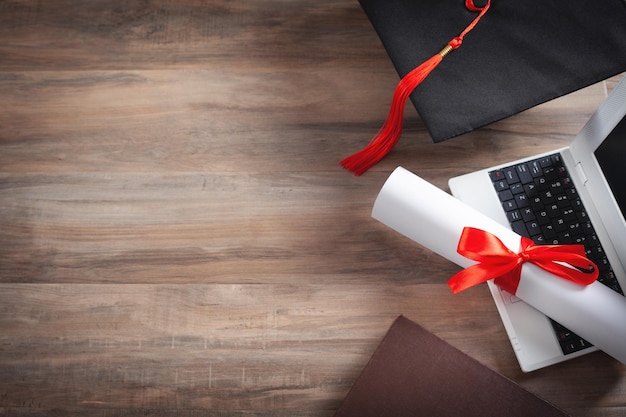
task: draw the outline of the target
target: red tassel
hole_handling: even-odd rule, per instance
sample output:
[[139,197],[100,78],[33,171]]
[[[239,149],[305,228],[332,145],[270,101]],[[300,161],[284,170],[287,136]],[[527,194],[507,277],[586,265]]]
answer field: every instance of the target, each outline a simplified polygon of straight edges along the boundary
[[389,113],[382,127],[366,147],[360,151],[342,160],[340,165],[357,175],[361,175],[381,160],[398,142],[402,131],[403,117],[406,101],[412,92],[430,73],[443,59],[442,55],[436,54],[402,78],[396,88]]
[[466,0],[466,7],[472,11],[480,11],[479,15],[459,36],[448,43],[444,49],[414,69],[402,78],[396,88],[389,113],[382,127],[366,147],[360,151],[344,159],[340,162],[343,167],[351,171],[357,176],[361,175],[381,160],[397,143],[401,135],[405,103],[415,88],[433,71],[446,55],[461,45],[464,37],[478,22],[488,9],[490,5],[490,0],[481,8],[475,6],[472,0]]

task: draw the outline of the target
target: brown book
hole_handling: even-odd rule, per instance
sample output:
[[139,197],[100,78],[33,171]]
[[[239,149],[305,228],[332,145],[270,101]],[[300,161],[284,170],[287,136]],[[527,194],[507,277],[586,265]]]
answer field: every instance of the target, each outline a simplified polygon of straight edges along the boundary
[[424,416],[431,417],[445,416],[482,417],[496,416],[519,417],[535,416],[550,417],[563,417],[567,414],[500,374],[488,368],[407,318],[401,316],[396,319],[363,371],[354,384],[335,415],[337,417],[365,417],[369,416],[412,417]]

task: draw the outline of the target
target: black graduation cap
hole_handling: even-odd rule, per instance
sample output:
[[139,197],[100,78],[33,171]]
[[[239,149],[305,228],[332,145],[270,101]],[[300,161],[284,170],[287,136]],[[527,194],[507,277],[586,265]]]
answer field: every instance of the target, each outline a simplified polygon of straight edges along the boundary
[[[413,103],[435,142],[439,142],[474,130],[542,103],[608,78],[626,70],[626,0],[581,1],[555,0],[360,0],[361,5],[372,23],[402,80],[400,84]],[[402,101],[397,90],[387,123],[366,149],[343,160],[342,165],[359,175],[380,160],[395,144],[401,131],[402,117],[394,114],[393,106]],[[410,84],[404,78],[422,65],[424,81]],[[424,64],[433,59],[433,54],[447,57],[433,64]],[[461,37],[462,45],[453,44]]]

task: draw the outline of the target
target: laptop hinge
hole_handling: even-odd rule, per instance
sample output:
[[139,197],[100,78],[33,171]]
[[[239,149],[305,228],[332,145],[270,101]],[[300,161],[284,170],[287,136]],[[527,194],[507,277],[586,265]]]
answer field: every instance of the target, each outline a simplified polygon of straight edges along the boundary
[[582,181],[582,185],[585,186],[588,180],[588,179],[582,166],[582,164],[583,163],[579,162],[577,163],[576,163],[575,167],[577,174],[578,178]]

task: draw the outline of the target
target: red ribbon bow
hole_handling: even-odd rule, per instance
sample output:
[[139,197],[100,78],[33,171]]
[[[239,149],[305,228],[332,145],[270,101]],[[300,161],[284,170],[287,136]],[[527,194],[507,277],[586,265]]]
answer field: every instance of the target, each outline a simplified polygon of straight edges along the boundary
[[531,262],[545,270],[565,279],[583,285],[589,285],[597,279],[599,272],[597,266],[585,256],[585,250],[583,245],[535,245],[531,239],[521,237],[521,251],[516,253],[507,248],[498,237],[488,232],[476,228],[464,227],[459,241],[457,252],[467,258],[477,261],[478,263],[467,268],[453,276],[447,283],[455,294],[473,286],[494,278],[494,283],[511,294],[515,294],[520,280],[522,264],[526,262]]

